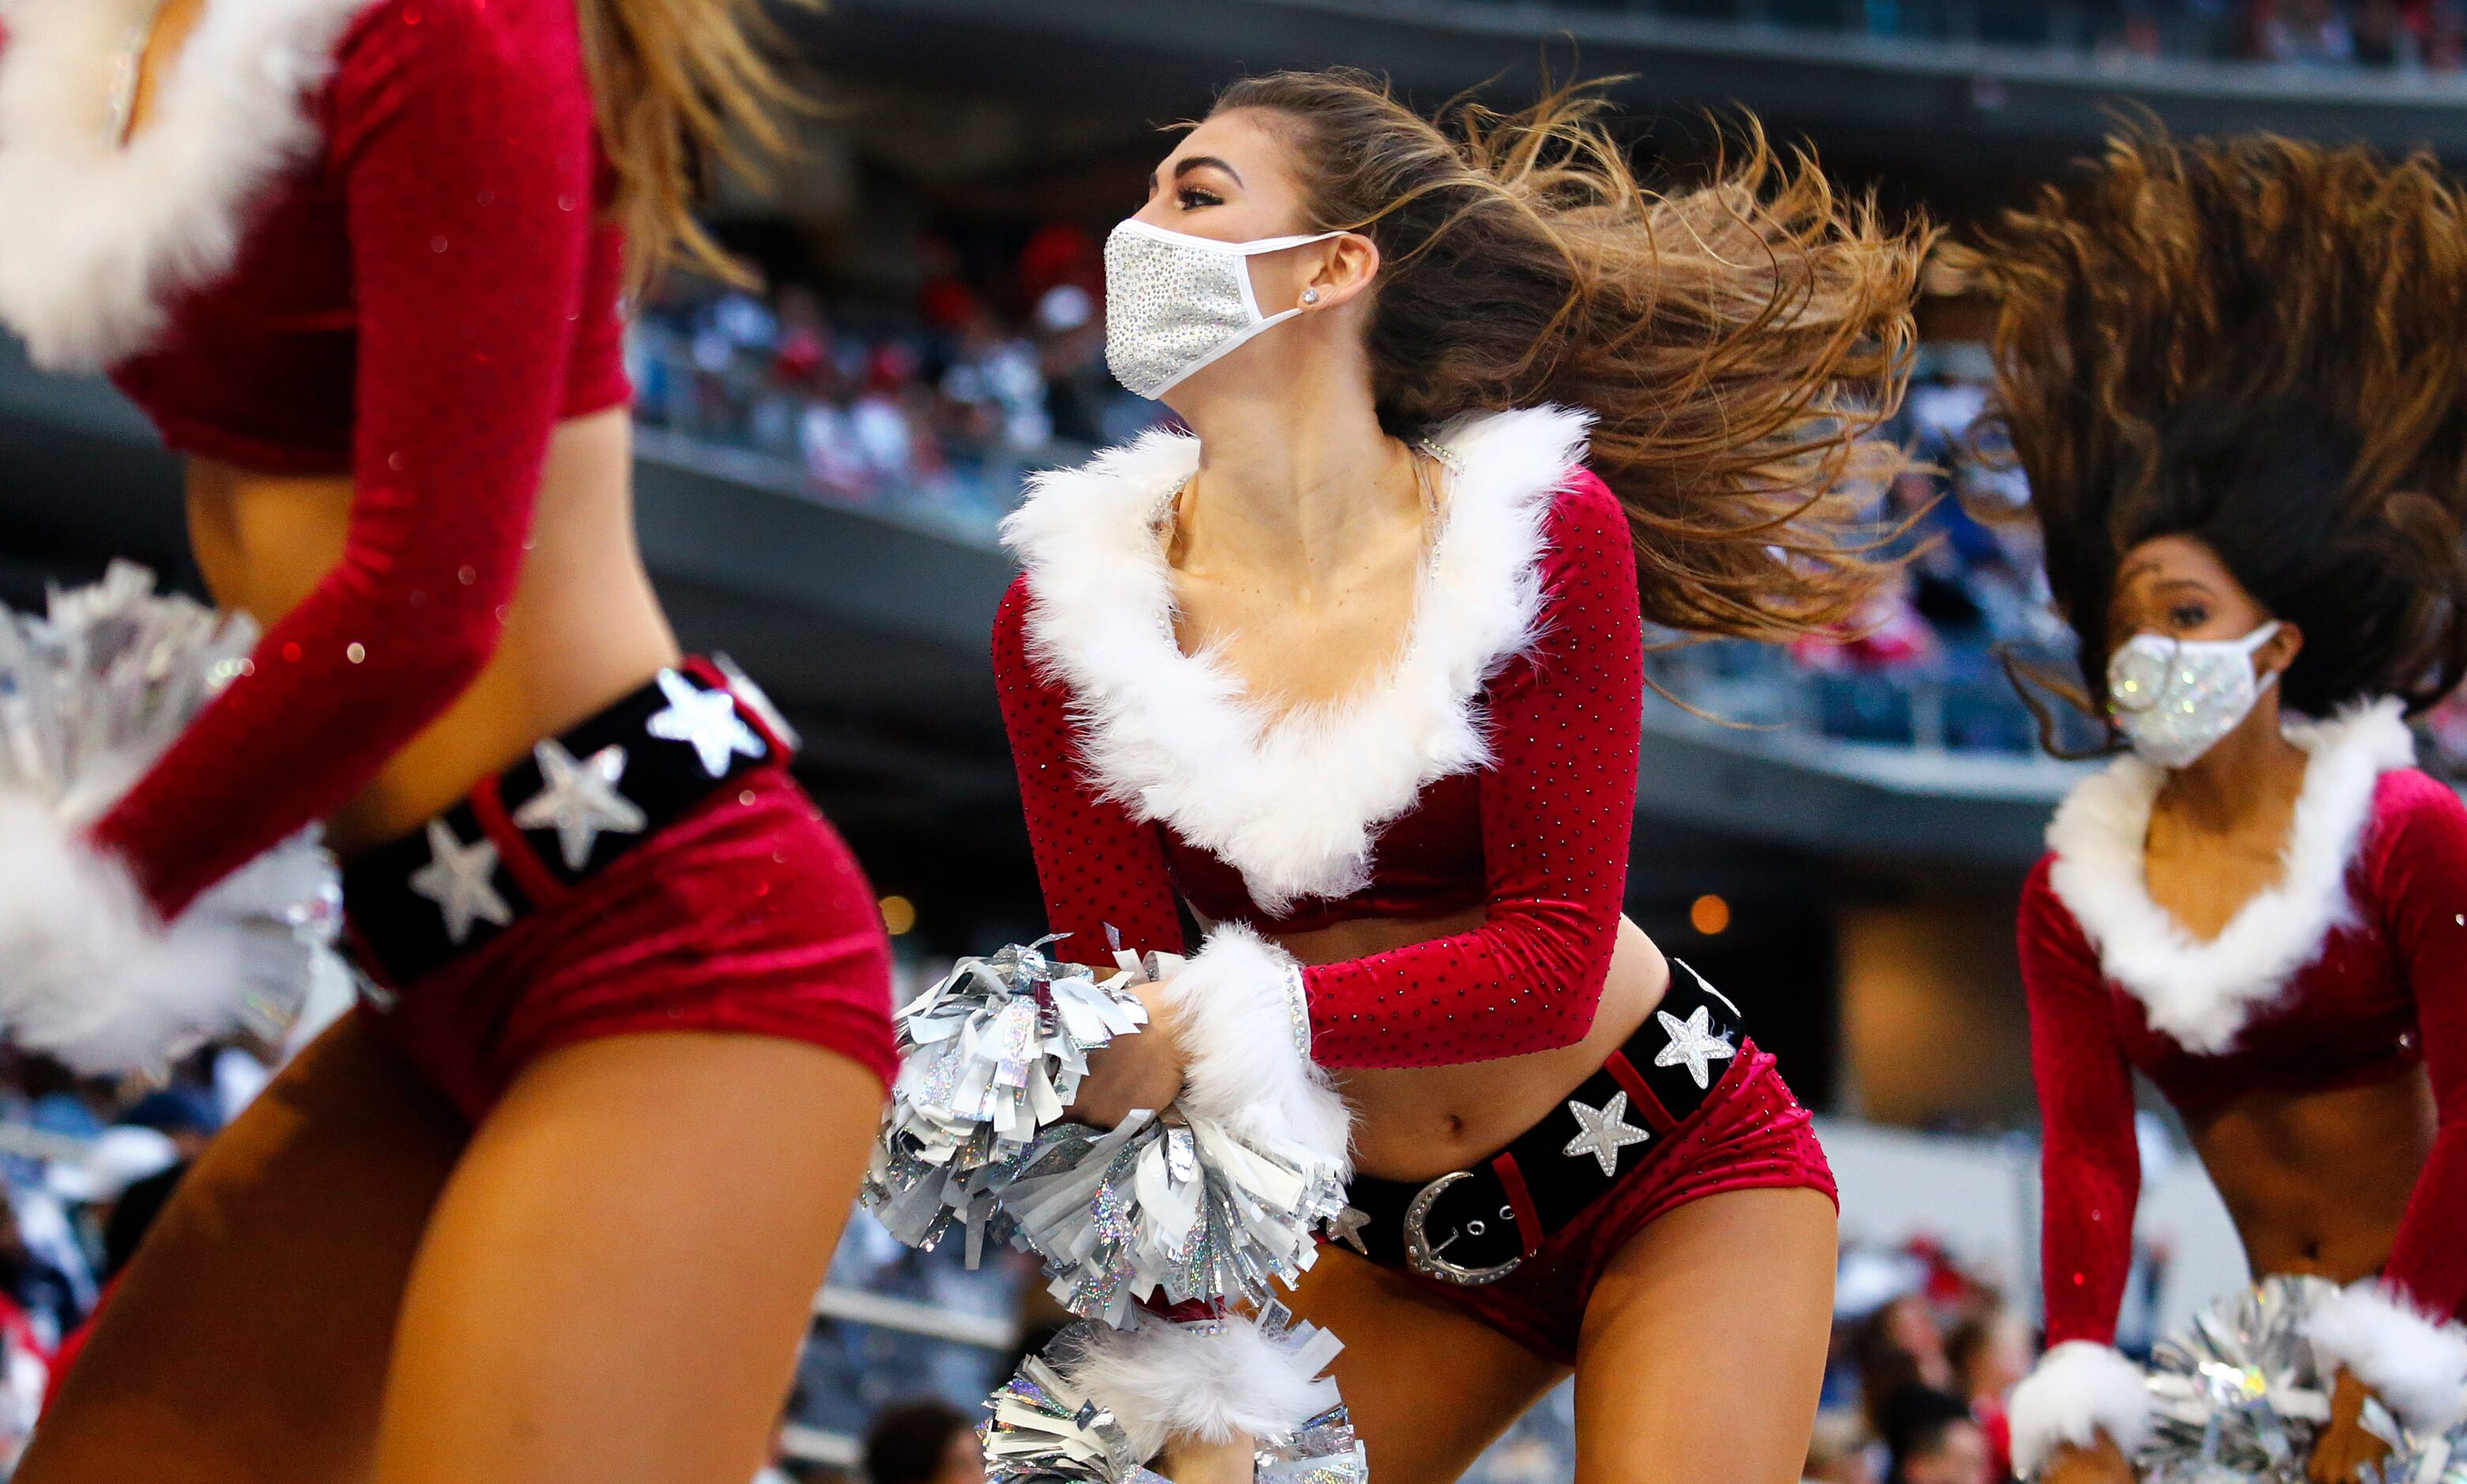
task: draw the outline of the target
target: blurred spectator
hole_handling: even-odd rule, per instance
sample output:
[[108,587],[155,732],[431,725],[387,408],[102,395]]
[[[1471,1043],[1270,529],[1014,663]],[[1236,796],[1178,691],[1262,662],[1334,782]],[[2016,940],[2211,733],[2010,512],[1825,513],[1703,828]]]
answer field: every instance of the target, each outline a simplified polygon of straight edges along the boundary
[[1856,1368],[1870,1428],[1890,1443],[1892,1435],[1883,1407],[1896,1397],[1916,1387],[1942,1393],[1955,1385],[1955,1373],[1946,1353],[1942,1332],[1924,1293],[1910,1292],[1882,1304],[1852,1331],[1849,1358]]
[[2031,1329],[2017,1315],[1998,1304],[1963,1320],[1947,1338],[1947,1355],[1957,1376],[1957,1394],[1968,1400],[1973,1417],[1980,1423],[1987,1442],[1993,1476],[2001,1480],[2011,1475],[2010,1432],[2005,1405],[2013,1389],[2027,1374],[2034,1360]]
[[174,1084],[141,1097],[120,1118],[123,1125],[154,1131],[168,1137],[179,1161],[194,1160],[220,1125],[219,1110],[215,1104],[213,1092],[189,1085]]
[[1895,1393],[1879,1408],[1882,1424],[1879,1429],[1892,1459],[1886,1484],[1998,1484],[1984,1434],[1961,1399],[1930,1386],[1912,1384]]
[[1876,1446],[1857,1413],[1846,1409],[1830,1407],[1819,1412],[1811,1439],[1808,1459],[1803,1472],[1803,1484],[1880,1484],[1875,1460]]
[[983,1456],[972,1418],[956,1407],[937,1399],[894,1405],[881,1413],[869,1430],[864,1444],[864,1464],[869,1484],[985,1484]]

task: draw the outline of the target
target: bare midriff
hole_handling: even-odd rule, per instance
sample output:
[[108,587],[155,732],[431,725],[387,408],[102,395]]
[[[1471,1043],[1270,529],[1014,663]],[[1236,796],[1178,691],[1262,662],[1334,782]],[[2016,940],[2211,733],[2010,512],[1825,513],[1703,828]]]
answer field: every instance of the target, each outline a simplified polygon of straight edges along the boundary
[[[1621,918],[1612,959],[1592,1025],[1583,1039],[1563,1047],[1488,1061],[1429,1068],[1352,1068],[1337,1072],[1340,1086],[1354,1110],[1355,1164],[1362,1173],[1394,1180],[1425,1180],[1487,1158],[1537,1123],[1597,1069],[1638,1028],[1663,998],[1670,971],[1661,952],[1633,922]],[[1480,928],[1484,916],[1478,911],[1430,920],[1360,919],[1277,939],[1305,964],[1340,962]]]
[[[553,432],[523,569],[495,654],[470,687],[410,741],[329,821],[328,841],[344,856],[407,832],[465,795],[474,784],[632,690],[678,658],[677,642],[655,598],[636,543],[632,509],[630,420],[622,407],[567,421]],[[210,590],[219,606],[245,612],[269,628],[311,592],[343,555],[353,487],[348,477],[268,476],[200,457],[188,463],[188,509],[193,549]]]
[[2313,1274],[2344,1283],[2379,1271],[2388,1260],[2398,1227],[2435,1137],[2436,1114],[2429,1083],[2419,1068],[2375,1085],[2299,1094],[2269,1092],[2247,1095],[2193,1132],[2196,1147],[2236,1226],[2254,1274]]

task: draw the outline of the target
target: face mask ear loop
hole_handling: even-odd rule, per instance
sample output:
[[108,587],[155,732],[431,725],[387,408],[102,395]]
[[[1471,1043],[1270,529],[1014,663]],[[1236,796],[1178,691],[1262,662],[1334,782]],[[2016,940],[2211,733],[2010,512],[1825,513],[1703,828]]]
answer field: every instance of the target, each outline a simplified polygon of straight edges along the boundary
[[1257,303],[1250,265],[1253,258],[1326,240],[1345,234],[1332,231],[1313,236],[1268,238],[1249,243],[1218,245],[1231,249],[1236,259],[1235,266],[1241,299],[1246,314],[1252,322],[1255,334],[1300,313],[1300,307],[1288,309],[1272,316],[1263,313]]

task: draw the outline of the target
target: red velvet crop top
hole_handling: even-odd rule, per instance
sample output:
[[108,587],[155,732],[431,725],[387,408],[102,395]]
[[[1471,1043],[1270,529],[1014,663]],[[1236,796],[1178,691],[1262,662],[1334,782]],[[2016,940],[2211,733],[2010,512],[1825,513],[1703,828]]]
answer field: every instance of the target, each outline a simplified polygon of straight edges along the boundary
[[622,244],[600,222],[593,109],[572,0],[213,0],[159,90],[153,114],[124,146],[113,139],[109,76],[141,9],[124,0],[14,0],[0,82],[0,313],[48,366],[106,365],[175,448],[266,472],[349,474],[354,488],[343,560],[265,635],[249,666],[94,830],[124,859],[166,915],[268,845],[336,808],[472,681],[493,649],[521,565],[549,437],[556,420],[624,402],[618,305]]
[[2032,1021],[2033,1063],[2045,1127],[2043,1254],[2048,1340],[2111,1342],[2129,1268],[2139,1176],[2130,1071],[2138,1067],[2197,1128],[2250,1092],[2304,1093],[2383,1081],[2421,1063],[2431,1075],[2439,1130],[2396,1237],[2384,1277],[2430,1314],[2467,1316],[2467,809],[2448,787],[2407,766],[2412,749],[2394,702],[2289,732],[2312,753],[2282,884],[2250,902],[2215,939],[2192,941],[2147,896],[2141,873],[2142,843],[2160,771],[2129,758],[2078,787],[2050,828],[2051,850],[2028,878],[2020,911],[2020,953]]
[[1027,569],[1000,608],[994,663],[1052,930],[1101,946],[1110,928],[1135,950],[1184,950],[1178,897],[1207,921],[1293,932],[1361,917],[1428,917],[1481,907],[1483,925],[1384,954],[1302,970],[1314,1060],[1326,1067],[1419,1066],[1490,1060],[1574,1043],[1592,1027],[1622,909],[1641,725],[1642,643],[1632,537],[1617,498],[1580,463],[1585,421],[1579,415],[1545,408],[1471,419],[1446,435],[1450,498],[1406,654],[1388,686],[1331,708],[1271,722],[1247,708],[1228,671],[1179,650],[1170,622],[1172,581],[1155,518],[1196,462],[1192,439],[1159,432],[1081,470],[1043,477],[1006,531]]

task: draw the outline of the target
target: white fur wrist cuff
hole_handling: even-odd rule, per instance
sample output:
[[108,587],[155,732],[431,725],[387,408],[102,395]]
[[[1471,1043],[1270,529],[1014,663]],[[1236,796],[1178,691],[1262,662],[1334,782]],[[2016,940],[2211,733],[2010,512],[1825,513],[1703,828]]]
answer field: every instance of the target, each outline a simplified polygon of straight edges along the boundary
[[[1300,967],[1290,956],[1245,926],[1226,923],[1211,932],[1200,952],[1172,970],[1166,994],[1187,1059],[1183,1102],[1192,1113],[1219,1121],[1238,1136],[1266,1149],[1289,1151],[1321,1164],[1347,1164],[1350,1115],[1326,1076],[1308,1057],[1306,1007],[1301,1003]],[[1300,1031],[1289,1035],[1299,1016]]]
[[1211,1321],[1181,1324],[1140,1312],[1130,1328],[1083,1328],[1069,1351],[1052,1356],[1056,1368],[1072,1386],[1111,1412],[1142,1458],[1152,1458],[1171,1441],[1188,1438],[1221,1445],[1238,1433],[1259,1440],[1289,1433],[1339,1401],[1335,1383],[1321,1374],[1342,1345],[1332,1334],[1304,1327],[1273,1333],[1251,1318],[1236,1315]]
[[2316,1308],[2307,1324],[2307,1334],[2324,1361],[2343,1366],[2367,1386],[2413,1431],[2443,1432],[2467,1417],[2467,1328],[2430,1317],[2413,1307],[2404,1295],[2376,1280],[2366,1279],[2342,1290]]
[[115,1072],[153,1067],[228,1023],[244,971],[242,942],[235,933],[214,931],[215,924],[185,918],[167,930],[122,861],[92,846],[43,804],[23,795],[0,792],[0,1034],[20,1045],[54,1055],[82,1072]]
[[2008,1409],[2013,1463],[2023,1478],[2034,1477],[2058,1445],[2092,1446],[2102,1432],[2130,1457],[2149,1442],[2152,1410],[2144,1372],[2111,1347],[2075,1339],[2053,1347],[2014,1392]]

